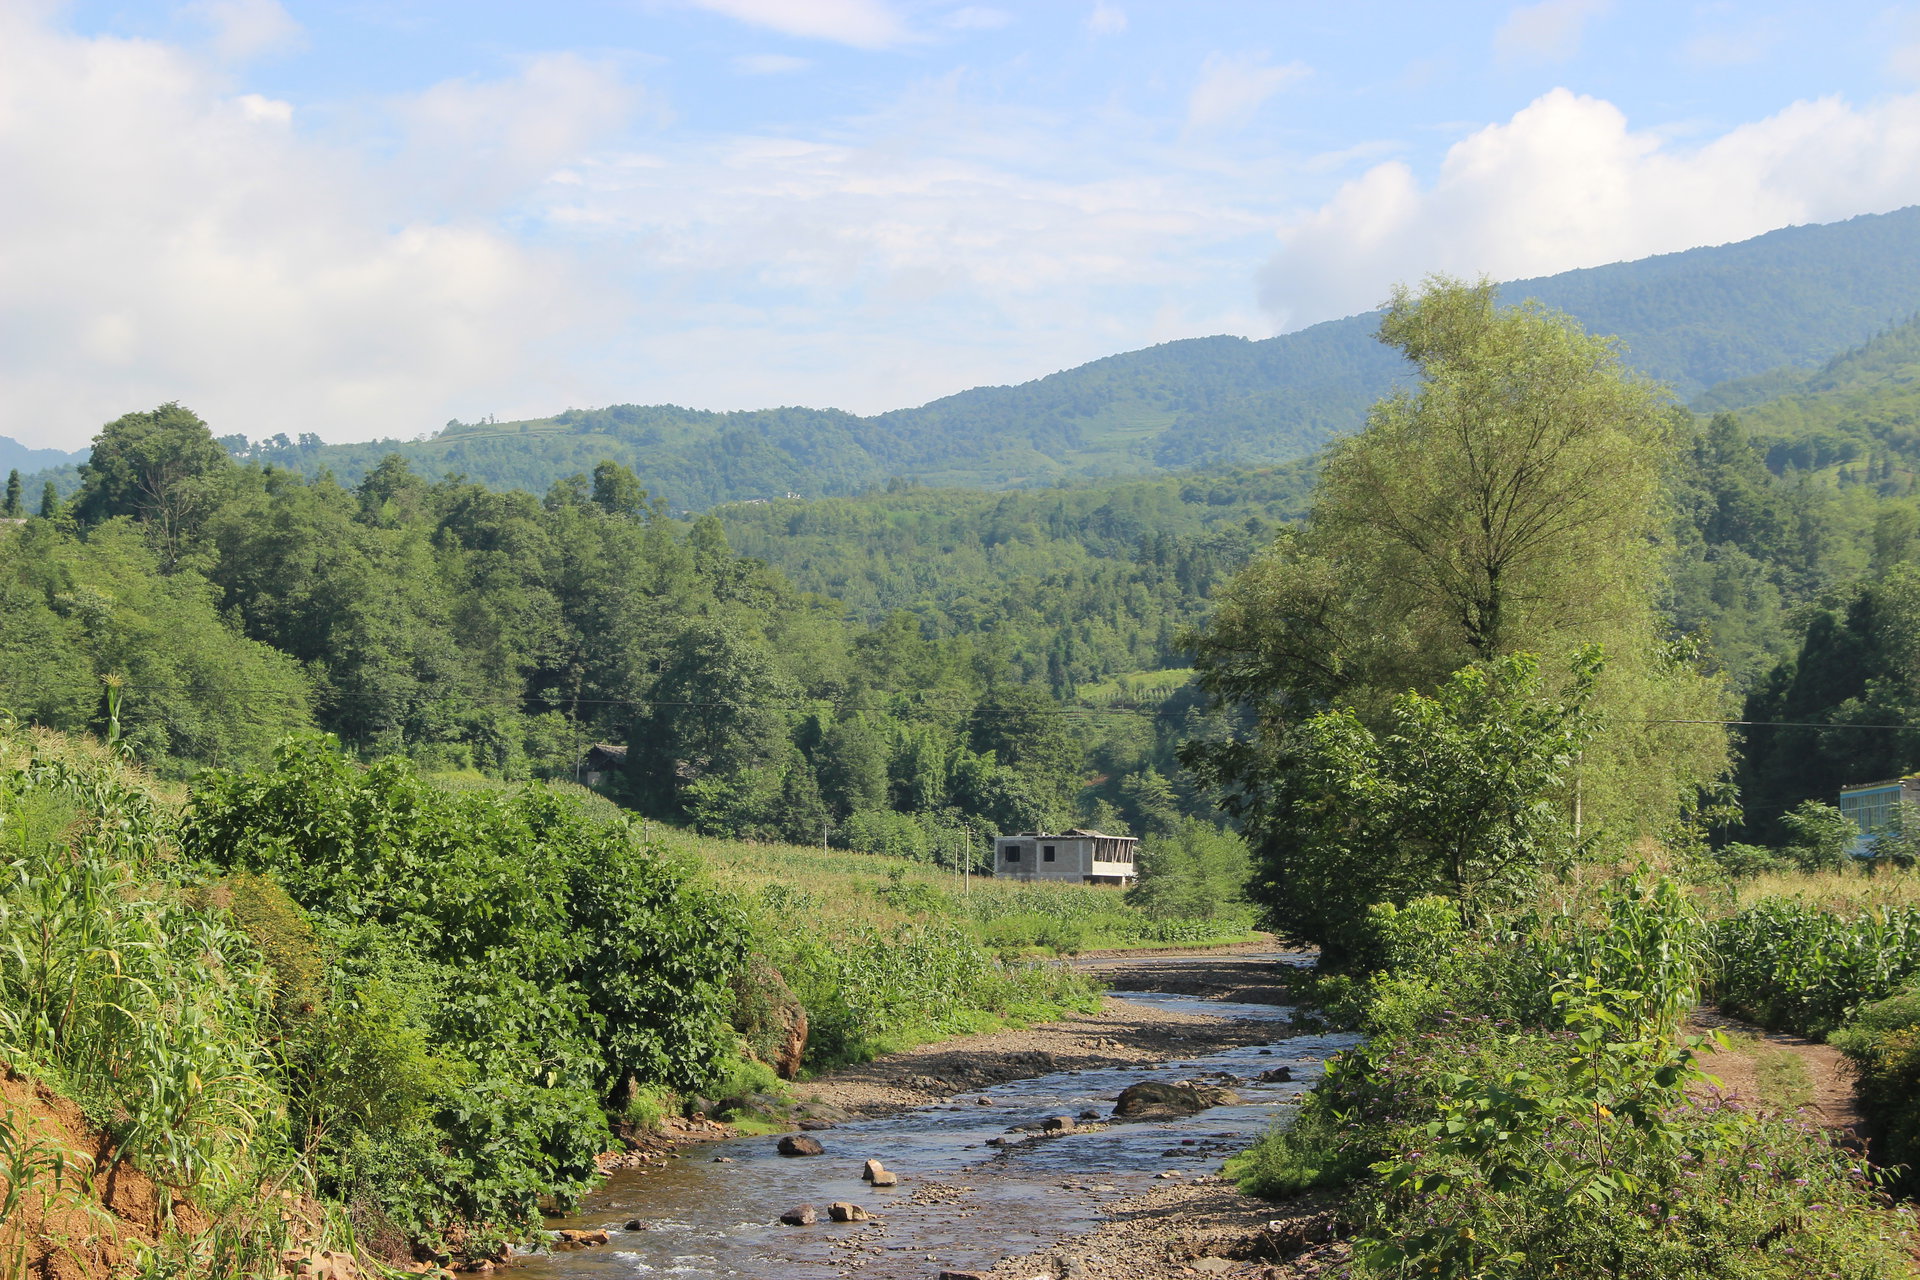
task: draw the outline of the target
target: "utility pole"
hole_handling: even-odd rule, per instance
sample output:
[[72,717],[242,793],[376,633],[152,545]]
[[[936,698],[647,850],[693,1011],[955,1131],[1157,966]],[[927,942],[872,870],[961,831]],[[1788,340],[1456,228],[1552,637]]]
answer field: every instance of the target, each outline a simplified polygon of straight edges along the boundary
[[828,852],[828,835],[829,819],[823,816],[822,823],[822,847],[823,853]]
[[972,858],[972,836],[970,824],[963,825],[963,836],[965,844],[962,856],[963,880],[963,893],[970,891],[970,878]]

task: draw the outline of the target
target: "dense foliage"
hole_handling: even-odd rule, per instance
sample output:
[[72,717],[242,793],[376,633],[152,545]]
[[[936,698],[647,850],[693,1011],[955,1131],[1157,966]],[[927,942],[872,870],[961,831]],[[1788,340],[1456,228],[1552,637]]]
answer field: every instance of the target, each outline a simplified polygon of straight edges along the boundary
[[[1622,367],[1614,345],[1539,307],[1498,308],[1491,287],[1435,278],[1423,294],[1397,293],[1380,333],[1419,369],[1419,384],[1378,404],[1365,431],[1341,443],[1327,461],[1305,529],[1281,538],[1220,590],[1214,616],[1193,639],[1199,683],[1234,720],[1232,732],[1186,744],[1182,760],[1213,787],[1254,844],[1261,901],[1277,924],[1338,952],[1365,906],[1440,889],[1465,896],[1470,883],[1537,871],[1551,822],[1629,837],[1681,835],[1727,768],[1723,686],[1691,645],[1667,637],[1652,602],[1662,583],[1662,469],[1678,452],[1654,390]],[[1519,651],[1545,656],[1516,668]]]
[[[257,763],[285,733],[310,727],[333,733],[362,757],[405,754],[429,770],[477,769],[504,779],[575,776],[591,742],[630,745],[627,771],[603,782],[648,815],[730,835],[834,842],[953,863],[981,849],[990,831],[1085,823],[1150,831],[1210,808],[1190,787],[1170,788],[1177,738],[1205,729],[1193,700],[1160,687],[1148,704],[1069,719],[1056,703],[1083,682],[1120,679],[1173,662],[1175,630],[1264,534],[1289,485],[1254,475],[1210,486],[1147,486],[1132,494],[1073,494],[945,514],[908,494],[898,515],[919,514],[890,563],[874,561],[860,615],[800,588],[765,562],[735,553],[718,519],[672,520],[623,467],[605,461],[537,499],[449,479],[430,485],[390,458],[352,489],[226,458],[203,422],[172,404],[107,424],[74,501],[54,518],[30,518],[0,538],[0,694],[20,715],[63,730],[100,724],[101,679],[120,683],[126,740],[163,768]],[[950,545],[949,582],[969,594],[913,592],[904,558],[933,555],[932,541]],[[775,551],[785,545],[746,508],[738,527]],[[799,516],[816,539],[838,537],[835,512]],[[842,513],[855,522],[897,518],[875,507]],[[794,561],[822,587],[819,559]]]
[[1544,1280],[1548,1277],[1892,1277],[1905,1274],[1908,1222],[1886,1211],[1864,1167],[1795,1117],[1733,1108],[1688,1093],[1701,1078],[1696,1045],[1676,1030],[1706,969],[1703,925],[1676,884],[1615,883],[1578,909],[1522,916],[1467,931],[1443,899],[1376,915],[1373,954],[1382,965],[1350,998],[1374,1038],[1336,1060],[1292,1127],[1277,1130],[1231,1167],[1246,1189],[1273,1197],[1336,1185],[1358,1230],[1353,1253],[1356,1276],[1428,1275],[1478,1280]]
[[[616,1146],[614,1129],[655,1119],[670,1095],[721,1097],[774,1083],[759,1015],[797,997],[816,1025],[806,1061],[816,1067],[864,1058],[893,1045],[1088,1007],[1092,988],[1071,971],[1003,961],[954,910],[838,916],[792,928],[800,896],[745,895],[721,888],[689,860],[649,844],[619,811],[576,787],[433,786],[397,756],[363,768],[323,737],[290,740],[267,767],[202,775],[184,809],[156,798],[117,740],[110,750],[1,727],[0,741],[0,1060],[78,1101],[124,1160],[177,1189],[216,1222],[210,1233],[181,1226],[150,1274],[278,1275],[290,1228],[278,1212],[278,1190],[319,1196],[337,1234],[394,1261],[413,1243],[463,1245],[473,1256],[537,1228],[541,1205],[566,1202],[598,1178],[596,1156]],[[7,1193],[56,1189],[12,1119],[0,1118],[0,1179]]]

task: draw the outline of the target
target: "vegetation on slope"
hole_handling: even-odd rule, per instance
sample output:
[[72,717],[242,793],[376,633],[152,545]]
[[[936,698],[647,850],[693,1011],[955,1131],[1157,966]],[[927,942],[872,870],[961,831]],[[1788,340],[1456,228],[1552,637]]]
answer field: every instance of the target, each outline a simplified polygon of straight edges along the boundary
[[[862,1058],[895,1042],[1083,1008],[1091,990],[1069,972],[1006,960],[926,900],[932,890],[899,874],[863,913],[813,877],[835,907],[796,931],[792,915],[810,904],[710,878],[695,858],[647,843],[621,814],[579,789],[434,786],[397,757],[363,769],[323,738],[290,741],[268,767],[202,775],[184,806],[129,766],[121,738],[110,751],[9,727],[0,733],[0,834],[11,873],[0,886],[0,1053],[12,1071],[72,1097],[110,1143],[106,1169],[122,1161],[184,1198],[170,1225],[135,1242],[154,1254],[153,1274],[273,1275],[297,1226],[262,1188],[316,1197],[323,1241],[401,1262],[412,1245],[457,1245],[476,1255],[535,1230],[541,1204],[566,1202],[595,1180],[616,1126],[647,1121],[673,1094],[719,1096],[773,1076],[752,1062],[763,1008],[797,993],[818,1030],[807,1061],[816,1066]],[[0,1199],[55,1194],[54,1168],[9,1117],[11,1164],[0,1165]],[[1133,915],[1109,892],[1103,921]]]

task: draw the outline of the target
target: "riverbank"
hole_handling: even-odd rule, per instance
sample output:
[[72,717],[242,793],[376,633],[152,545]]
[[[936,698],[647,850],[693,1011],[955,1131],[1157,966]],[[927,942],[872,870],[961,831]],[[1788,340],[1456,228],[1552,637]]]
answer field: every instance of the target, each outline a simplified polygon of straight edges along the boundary
[[[1274,1027],[1107,998],[1098,1011],[1028,1028],[955,1038],[836,1071],[793,1088],[803,1114],[829,1119],[879,1116],[945,1101],[957,1094],[1058,1071],[1099,1069],[1155,1063],[1271,1040]],[[1269,939],[1220,949],[1165,950],[1148,957],[1126,952],[1080,958],[1074,966],[1124,991],[1149,991],[1252,1004],[1281,1005],[1291,1003],[1292,979],[1312,961],[1309,953],[1283,952]]]

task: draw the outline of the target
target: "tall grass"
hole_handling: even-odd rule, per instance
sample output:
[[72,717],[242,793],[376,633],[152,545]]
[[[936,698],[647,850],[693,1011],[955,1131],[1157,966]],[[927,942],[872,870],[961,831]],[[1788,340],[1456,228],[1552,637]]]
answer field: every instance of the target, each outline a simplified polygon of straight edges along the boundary
[[[286,1228],[262,1197],[298,1172],[285,1136],[286,1109],[263,1045],[269,981],[251,942],[220,913],[195,907],[170,844],[171,814],[155,802],[141,775],[112,753],[0,726],[0,1058],[70,1097],[112,1142],[115,1154],[206,1209],[225,1245],[192,1273],[215,1277],[275,1274]],[[64,1157],[33,1136],[30,1124],[0,1124],[0,1178],[7,1183],[8,1221],[26,1218],[21,1196],[98,1210]],[[210,1237],[184,1235],[172,1219],[175,1195],[156,1196],[155,1246],[183,1254],[206,1248]],[[26,1258],[25,1242],[1,1238],[16,1263]]]

